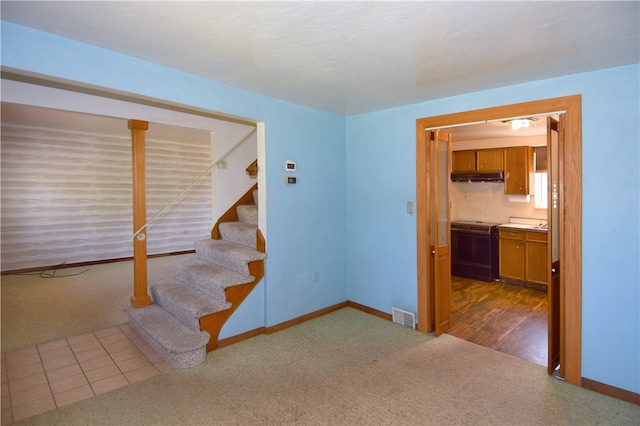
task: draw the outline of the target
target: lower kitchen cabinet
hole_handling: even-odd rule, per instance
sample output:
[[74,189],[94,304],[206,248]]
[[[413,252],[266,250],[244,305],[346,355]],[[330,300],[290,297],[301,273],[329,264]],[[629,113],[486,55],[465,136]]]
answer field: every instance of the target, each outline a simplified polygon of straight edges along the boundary
[[527,282],[535,284],[547,285],[548,275],[548,266],[547,233],[537,232],[526,232],[526,271],[525,278]]
[[520,231],[506,230],[499,229],[499,274],[501,278],[521,281],[525,281],[525,269],[526,257],[525,232]]
[[507,280],[512,280],[540,285],[547,285],[547,276],[548,272],[547,257],[547,232],[539,232],[499,229],[499,272],[500,278]]

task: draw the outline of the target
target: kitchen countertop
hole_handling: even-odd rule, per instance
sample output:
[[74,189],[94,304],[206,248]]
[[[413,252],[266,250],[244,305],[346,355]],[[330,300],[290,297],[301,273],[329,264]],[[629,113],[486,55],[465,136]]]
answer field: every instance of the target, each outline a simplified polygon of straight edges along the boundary
[[498,227],[500,229],[514,229],[530,231],[541,232],[548,232],[548,228],[546,226],[534,225],[530,224],[512,223],[499,224]]

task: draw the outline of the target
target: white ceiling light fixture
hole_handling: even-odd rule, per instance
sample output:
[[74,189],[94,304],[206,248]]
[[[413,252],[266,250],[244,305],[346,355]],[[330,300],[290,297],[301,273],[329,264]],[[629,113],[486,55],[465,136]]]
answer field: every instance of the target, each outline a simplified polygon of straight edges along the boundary
[[520,130],[522,128],[528,128],[533,121],[535,121],[535,118],[527,118],[523,119],[516,119],[505,121],[505,123],[509,124],[514,131]]

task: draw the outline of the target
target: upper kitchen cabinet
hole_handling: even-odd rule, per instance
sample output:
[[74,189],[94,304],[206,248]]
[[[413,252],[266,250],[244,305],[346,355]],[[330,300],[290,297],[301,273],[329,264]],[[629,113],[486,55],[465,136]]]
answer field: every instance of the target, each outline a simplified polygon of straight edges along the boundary
[[452,154],[452,172],[471,172],[476,171],[476,151],[470,150],[464,151],[454,151]]
[[519,147],[510,147],[504,149],[504,162],[505,194],[516,195],[525,195],[530,194],[531,182],[531,175],[534,171],[533,167],[533,148],[528,146],[523,146]]
[[500,148],[501,149],[486,149],[477,151],[477,171],[504,171],[504,149]]
[[504,149],[499,148],[497,149],[467,150],[459,151],[454,151],[452,154],[452,172],[458,172],[492,171],[503,171],[503,165]]

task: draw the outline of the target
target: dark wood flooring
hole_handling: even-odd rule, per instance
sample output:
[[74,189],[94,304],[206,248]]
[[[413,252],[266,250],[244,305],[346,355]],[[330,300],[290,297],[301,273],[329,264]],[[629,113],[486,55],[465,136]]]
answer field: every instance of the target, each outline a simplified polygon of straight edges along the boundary
[[547,291],[499,282],[483,282],[470,279],[452,276],[453,325],[448,334],[543,366],[547,366]]

